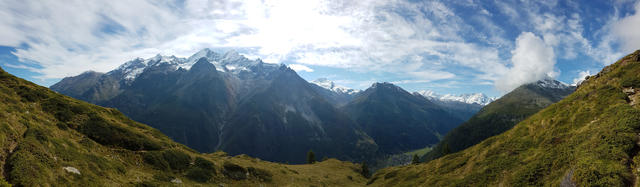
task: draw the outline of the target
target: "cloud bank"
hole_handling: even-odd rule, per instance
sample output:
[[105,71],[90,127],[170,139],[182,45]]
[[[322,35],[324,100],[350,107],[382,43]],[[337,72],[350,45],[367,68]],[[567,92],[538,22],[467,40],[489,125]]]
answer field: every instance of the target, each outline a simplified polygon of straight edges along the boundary
[[515,50],[511,51],[512,55],[511,62],[512,62],[512,66],[504,76],[495,83],[497,88],[506,92],[510,91],[523,84],[537,81],[549,77],[553,78],[554,74],[555,60],[555,54],[553,48],[548,45],[540,38],[529,32],[524,32],[517,37]]
[[158,53],[165,55],[188,56],[203,48],[238,49],[249,56],[261,58],[266,62],[290,64],[297,71],[314,72],[315,67],[337,68],[358,72],[393,75],[396,83],[438,85],[435,81],[465,84],[476,82],[485,85],[493,83],[502,91],[510,90],[515,86],[542,78],[553,71],[557,60],[574,60],[584,55],[606,65],[622,55],[615,50],[621,40],[625,49],[638,48],[640,35],[633,31],[640,25],[639,4],[635,5],[636,14],[616,14],[603,18],[602,28],[585,27],[584,20],[589,19],[581,7],[570,2],[544,1],[441,1],[373,0],[351,1],[329,0],[177,0],[83,1],[76,0],[42,1],[0,0],[0,45],[17,48],[15,54],[22,62],[5,62],[4,66],[19,67],[41,74],[42,79],[56,79],[90,70],[106,72],[135,57],[151,57]]

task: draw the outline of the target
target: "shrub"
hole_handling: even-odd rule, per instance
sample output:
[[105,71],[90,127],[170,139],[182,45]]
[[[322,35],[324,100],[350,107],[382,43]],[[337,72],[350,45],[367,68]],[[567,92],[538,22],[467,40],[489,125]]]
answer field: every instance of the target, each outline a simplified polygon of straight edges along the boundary
[[165,170],[170,168],[169,164],[164,158],[161,152],[159,151],[148,151],[150,152],[145,152],[143,156],[143,160],[147,163],[151,165],[155,168],[161,170]]
[[211,161],[204,159],[200,157],[196,157],[194,164],[194,166],[200,168],[208,170],[213,170],[215,173],[215,165]]
[[639,88],[640,86],[640,79],[638,77],[634,76],[627,76],[623,78],[622,79],[621,83],[622,87],[630,87]]
[[186,174],[186,177],[194,181],[199,182],[205,182],[209,181],[212,178],[213,174],[211,171],[212,170],[206,170],[201,168],[193,167],[189,169]]
[[144,136],[138,133],[133,132],[125,128],[110,124],[102,118],[96,116],[92,116],[85,124],[80,127],[79,131],[98,143],[105,145],[111,145],[116,146],[130,150],[136,151],[141,150],[157,150],[161,148],[159,144]]
[[32,137],[33,137],[40,142],[44,142],[48,141],[48,136],[46,136],[52,133],[43,132],[45,131],[41,129],[32,128],[28,128],[24,135],[25,138]]
[[309,151],[307,154],[307,162],[308,164],[312,164],[316,162],[315,157],[315,155],[313,151]]
[[177,150],[167,150],[162,153],[163,157],[166,161],[171,169],[180,171],[184,170],[188,168],[191,161],[191,157],[187,154],[181,151]]
[[197,182],[205,182],[211,179],[216,172],[214,163],[211,162],[205,159],[200,157],[196,157],[194,164],[194,167],[190,168],[187,172],[186,175],[188,178]]
[[258,168],[248,167],[247,169],[250,175],[255,177],[261,181],[266,182],[271,182],[272,178],[272,174],[268,171],[263,169]]
[[44,91],[39,90],[30,88],[26,86],[22,85],[15,90],[17,90],[17,94],[20,95],[23,101],[31,102],[35,102],[46,98],[47,96]]
[[58,120],[64,122],[66,122],[71,121],[74,115],[72,111],[71,110],[71,106],[66,102],[62,96],[58,96],[56,97],[52,97],[43,101],[41,104],[42,110],[51,114]]
[[412,164],[419,164],[420,162],[420,158],[416,155],[418,154],[414,154],[412,160]]
[[361,166],[361,170],[360,171],[361,175],[365,177],[366,178],[368,178],[370,175],[369,169],[367,164],[366,162],[362,162]]
[[168,182],[169,182],[174,179],[174,176],[173,176],[167,172],[161,172],[156,174],[152,177],[155,179],[159,181]]
[[246,179],[246,175],[247,171],[246,169],[238,165],[234,164],[230,162],[225,162],[223,165],[223,169],[222,173],[226,176],[234,180],[242,180]]

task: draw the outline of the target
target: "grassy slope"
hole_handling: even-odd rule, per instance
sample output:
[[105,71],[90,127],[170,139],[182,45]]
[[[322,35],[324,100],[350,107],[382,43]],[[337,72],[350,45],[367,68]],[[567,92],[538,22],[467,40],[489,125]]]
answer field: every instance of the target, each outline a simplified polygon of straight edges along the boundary
[[[229,157],[221,153],[203,155],[172,141],[160,132],[145,125],[132,121],[114,109],[104,108],[73,99],[53,92],[45,88],[13,76],[0,69],[0,187],[5,181],[20,186],[44,186],[57,185],[68,186],[135,185],[169,185],[174,178],[178,178],[186,185],[214,185],[221,184],[255,185],[262,184],[279,186],[324,185],[339,184],[349,186],[356,186],[364,183],[365,179],[358,174],[358,165],[334,160],[330,160],[312,165],[285,165],[261,161],[243,156]],[[64,167],[73,167],[79,170],[81,175],[65,172]]]
[[[441,141],[429,152],[422,159],[428,161],[435,159],[447,154],[458,152],[476,144],[488,138],[504,132],[510,129],[515,125],[530,116],[558,101],[572,92],[573,88],[569,89],[544,89],[539,87],[534,83],[523,85],[519,87],[497,100],[489,104],[483,108],[466,122],[447,133]],[[550,92],[558,92],[553,94]]]
[[[562,183],[575,183],[580,186],[622,186],[635,184],[637,179],[635,172],[640,160],[637,143],[640,126],[640,107],[630,105],[629,98],[623,91],[624,87],[632,86],[640,89],[640,62],[638,62],[640,50],[605,68],[600,74],[585,81],[576,92],[559,102],[550,106],[518,124],[512,129],[502,134],[490,138],[463,151],[423,164],[383,169],[377,172],[370,181],[376,186],[388,186],[392,184],[399,186],[479,186],[489,185],[494,186],[558,185]],[[630,98],[638,98],[637,95]]]

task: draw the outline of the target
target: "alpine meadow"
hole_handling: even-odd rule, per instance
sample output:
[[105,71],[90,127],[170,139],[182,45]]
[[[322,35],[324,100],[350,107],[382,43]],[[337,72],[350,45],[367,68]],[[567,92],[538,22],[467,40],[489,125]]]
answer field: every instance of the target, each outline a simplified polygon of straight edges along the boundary
[[558,0],[460,1],[426,0],[353,1],[337,0],[225,0],[37,1],[0,0],[0,186],[381,186],[563,186],[640,186],[640,0]]

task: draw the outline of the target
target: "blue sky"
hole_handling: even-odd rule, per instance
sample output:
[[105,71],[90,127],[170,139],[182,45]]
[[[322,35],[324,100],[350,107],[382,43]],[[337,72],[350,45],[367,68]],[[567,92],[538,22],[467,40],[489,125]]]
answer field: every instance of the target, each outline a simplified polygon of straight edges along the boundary
[[205,47],[220,51],[234,49],[251,58],[262,58],[265,62],[288,64],[308,81],[324,77],[344,86],[365,89],[374,82],[392,82],[410,91],[433,90],[440,94],[481,92],[491,96],[499,96],[522,84],[549,77],[571,84],[587,75],[597,73],[600,69],[626,54],[640,48],[640,4],[636,1],[614,0],[590,1],[536,0],[495,1],[461,0],[456,1],[376,0],[349,1],[333,0],[249,0],[239,1],[235,0],[97,1],[41,1],[0,0],[0,66],[11,73],[47,87],[64,77],[76,75],[88,70],[105,72],[115,68],[126,61],[138,57],[149,58],[158,53],[164,55],[188,56]]

